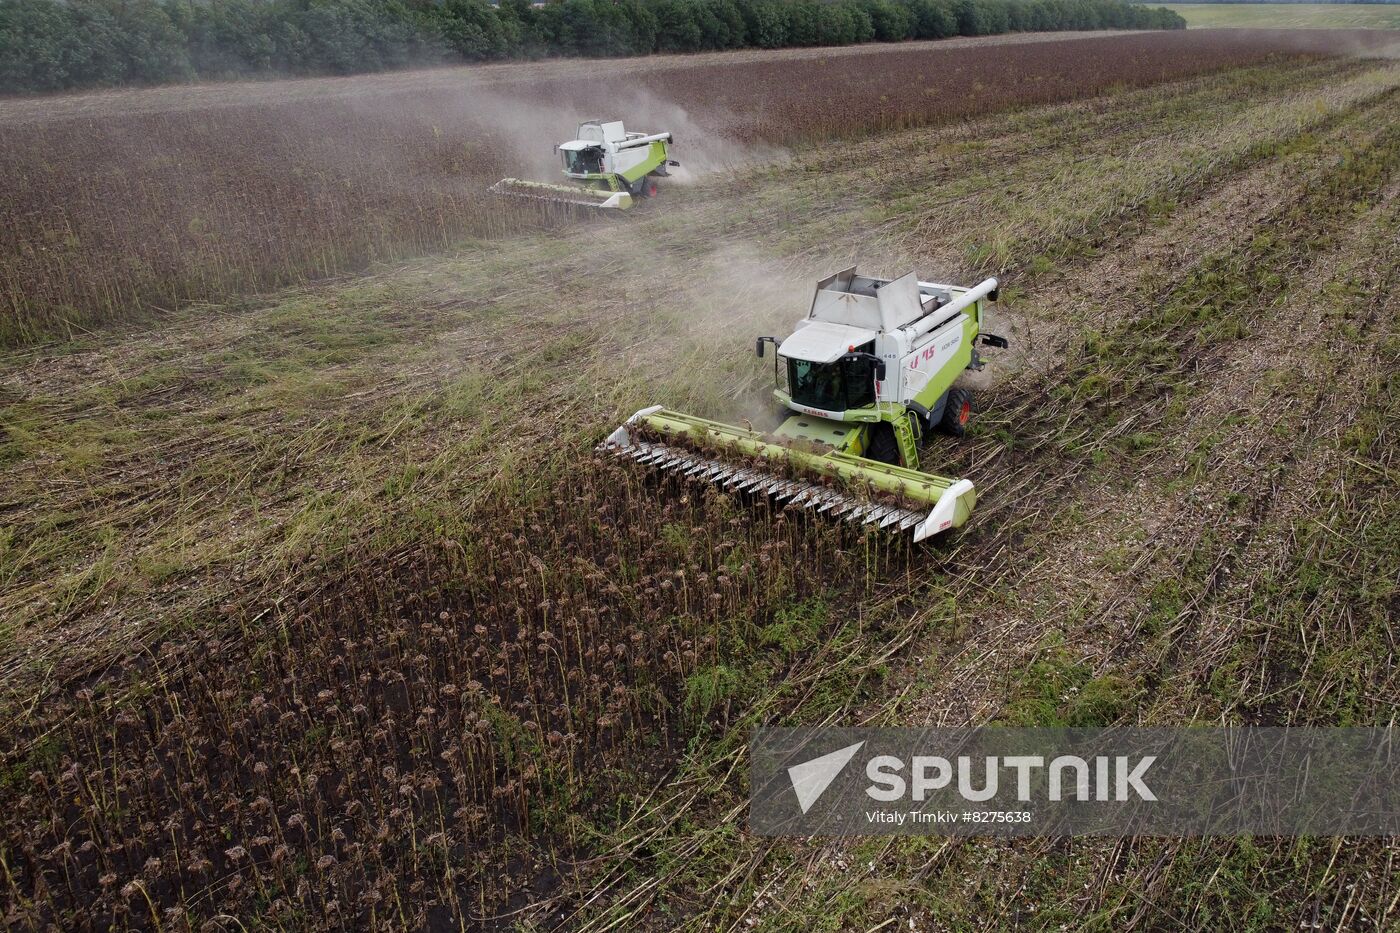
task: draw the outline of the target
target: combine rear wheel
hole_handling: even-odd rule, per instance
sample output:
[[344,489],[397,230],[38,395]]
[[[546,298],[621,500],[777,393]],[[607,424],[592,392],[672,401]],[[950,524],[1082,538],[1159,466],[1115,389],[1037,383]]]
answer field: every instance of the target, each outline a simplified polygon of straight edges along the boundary
[[949,390],[939,425],[942,431],[956,437],[964,436],[973,411],[973,394],[969,389],[955,387]]

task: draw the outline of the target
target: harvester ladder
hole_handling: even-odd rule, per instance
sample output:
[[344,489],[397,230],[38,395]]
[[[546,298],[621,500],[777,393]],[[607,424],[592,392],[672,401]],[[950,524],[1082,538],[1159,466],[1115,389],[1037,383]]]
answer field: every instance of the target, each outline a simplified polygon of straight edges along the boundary
[[892,423],[902,464],[906,468],[912,470],[919,470],[918,441],[910,416],[902,412]]

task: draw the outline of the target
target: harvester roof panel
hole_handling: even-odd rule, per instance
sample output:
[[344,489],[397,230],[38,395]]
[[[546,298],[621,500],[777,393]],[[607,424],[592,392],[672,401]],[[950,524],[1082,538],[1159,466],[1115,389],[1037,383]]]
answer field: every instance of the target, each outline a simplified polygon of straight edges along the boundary
[[820,363],[833,362],[849,351],[851,347],[858,347],[875,339],[878,335],[876,331],[847,325],[818,321],[813,321],[800,328],[783,341],[777,352],[784,357]]
[[818,284],[809,316],[813,320],[875,328],[886,333],[907,325],[924,315],[925,310],[916,275],[912,272],[893,280],[889,280],[857,275],[853,267],[823,280]]

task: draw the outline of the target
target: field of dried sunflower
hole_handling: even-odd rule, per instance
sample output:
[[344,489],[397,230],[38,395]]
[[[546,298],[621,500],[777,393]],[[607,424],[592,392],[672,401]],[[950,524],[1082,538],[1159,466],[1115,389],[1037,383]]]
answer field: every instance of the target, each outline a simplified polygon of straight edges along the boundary
[[1225,32],[1012,42],[996,39],[959,45],[764,57],[578,63],[449,70],[404,75],[256,85],[247,93],[209,87],[0,103],[0,223],[10,232],[0,247],[0,342],[11,344],[73,333],[136,313],[322,278],[469,240],[509,235],[538,225],[537,212],[490,198],[484,190],[504,175],[552,176],[552,146],[568,136],[580,115],[615,114],[642,126],[676,132],[678,157],[699,172],[804,148],[816,141],[940,122],[1166,81],[1288,55],[1384,43],[1384,37]]
[[[1352,840],[821,842],[758,840],[743,831],[747,729],[764,722],[974,723],[1387,722],[1400,698],[1389,631],[1397,559],[1395,487],[1400,70],[1391,61],[1307,55],[1061,104],[851,139],[845,148],[698,180],[669,213],[642,214],[613,242],[572,226],[471,244],[459,253],[267,299],[175,310],[135,335],[111,331],[5,355],[4,537],[6,710],[0,853],[7,926],[25,928],[840,929],[1020,926],[1389,928],[1398,902],[1393,844]],[[978,431],[930,458],[976,480],[984,498],[969,530],[930,549],[904,545],[592,460],[588,449],[621,412],[658,400],[730,418],[751,415],[767,380],[749,340],[794,316],[811,278],[854,253],[882,268],[1007,277],[1003,317],[1017,348],[983,389]]]

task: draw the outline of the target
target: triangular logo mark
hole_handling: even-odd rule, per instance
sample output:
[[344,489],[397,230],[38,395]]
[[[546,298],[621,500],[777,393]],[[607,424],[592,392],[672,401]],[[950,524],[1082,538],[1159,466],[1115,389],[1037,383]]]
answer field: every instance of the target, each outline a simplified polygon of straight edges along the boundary
[[864,744],[863,741],[789,768],[788,773],[803,814],[809,810]]

